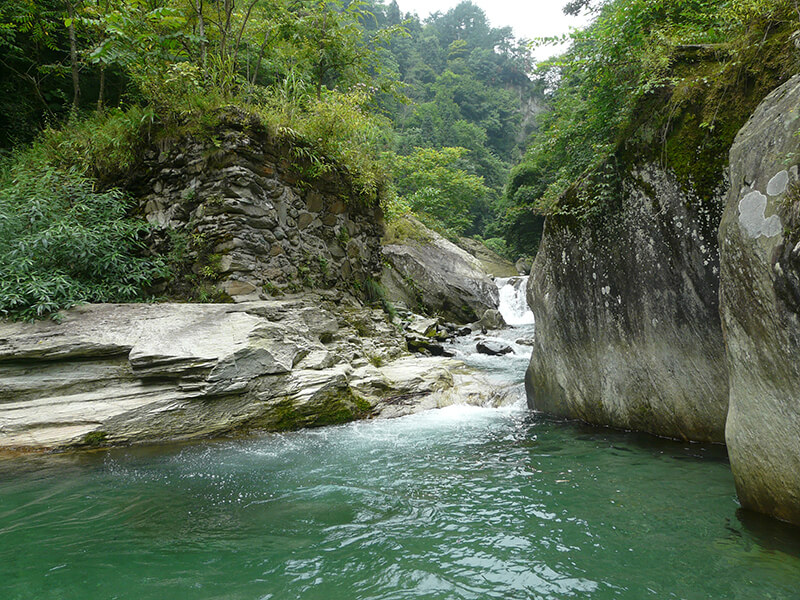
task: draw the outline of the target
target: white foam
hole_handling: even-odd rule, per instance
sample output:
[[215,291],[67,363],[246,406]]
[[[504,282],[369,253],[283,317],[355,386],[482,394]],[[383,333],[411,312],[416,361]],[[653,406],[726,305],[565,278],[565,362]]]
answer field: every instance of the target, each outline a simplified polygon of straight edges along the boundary
[[508,325],[528,325],[534,323],[534,315],[527,303],[526,292],[528,280],[527,276],[503,278],[496,279],[496,283],[499,293],[499,304],[498,309]]

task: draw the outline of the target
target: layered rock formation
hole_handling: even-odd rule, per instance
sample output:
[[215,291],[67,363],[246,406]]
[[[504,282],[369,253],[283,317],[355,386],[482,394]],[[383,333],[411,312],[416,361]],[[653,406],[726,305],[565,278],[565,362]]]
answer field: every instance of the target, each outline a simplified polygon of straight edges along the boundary
[[731,151],[731,188],[719,233],[721,260],[721,311],[727,352],[730,387],[730,405],[726,430],[726,440],[737,490],[743,506],[800,524],[800,324],[800,187],[798,183],[798,164],[800,160],[800,76],[796,76],[767,97],[738,135]]
[[618,182],[619,205],[607,219],[588,221],[566,216],[548,217],[542,243],[533,267],[528,292],[537,327],[533,354],[525,380],[531,407],[557,415],[679,438],[722,442],[727,406],[727,376],[718,309],[718,257],[715,233],[719,197],[701,203],[681,186],[673,174],[650,162],[632,168]]
[[187,260],[195,275],[212,283],[228,296],[253,300],[280,291],[297,291],[303,288],[329,288],[381,277],[380,237],[383,231],[382,214],[376,200],[362,197],[343,174],[332,172],[300,185],[300,179],[310,167],[297,147],[275,140],[256,120],[233,109],[220,116],[220,124],[211,135],[184,136],[147,155],[134,191],[141,199],[141,209],[148,220],[170,232],[172,248],[183,243],[187,248]]
[[251,429],[278,430],[324,425],[377,416],[395,416],[460,401],[480,403],[501,397],[504,393],[464,368],[461,363],[445,358],[410,357],[403,349],[403,338],[381,311],[362,308],[339,298],[308,294],[300,298],[227,304],[86,305],[66,312],[61,323],[0,323],[0,448],[59,448],[202,438]]
[[449,320],[459,323],[469,323],[479,320],[487,310],[496,308],[499,300],[497,288],[479,260],[469,253],[426,227],[415,219],[407,217],[393,227],[402,234],[386,240],[383,249],[385,264],[382,281],[390,300],[400,302],[415,310],[440,315]]

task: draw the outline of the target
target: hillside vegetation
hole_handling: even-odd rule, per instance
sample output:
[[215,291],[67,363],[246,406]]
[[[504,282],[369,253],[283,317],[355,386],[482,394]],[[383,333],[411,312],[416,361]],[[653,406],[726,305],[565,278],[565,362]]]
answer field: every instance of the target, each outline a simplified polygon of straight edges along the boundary
[[[525,71],[530,67],[529,49],[506,29],[491,29],[482,11],[468,2],[422,22],[415,15],[401,15],[396,3],[301,0],[192,0],[26,1],[4,0],[0,5],[0,108],[7,117],[0,124],[0,145],[5,153],[0,182],[0,222],[3,228],[0,311],[7,316],[38,317],[78,302],[147,299],[152,280],[169,275],[169,260],[147,254],[147,226],[135,218],[132,199],[111,186],[123,185],[134,175],[146,149],[189,133],[212,136],[223,108],[232,105],[256,117],[276,139],[290,143],[310,180],[335,170],[347,173],[363,203],[381,202],[387,215],[413,211],[430,225],[451,236],[484,234],[496,219],[496,205],[525,133],[521,108],[536,92]],[[92,269],[70,259],[69,247],[83,239],[80,256]],[[56,240],[65,252],[50,252]]]
[[544,215],[566,215],[583,220],[612,212],[619,176],[632,160],[659,162],[676,173],[684,184],[692,187],[702,200],[711,197],[722,181],[724,164],[733,138],[763,97],[800,69],[797,46],[800,12],[796,0],[578,0],[568,4],[568,11],[588,10],[595,15],[592,25],[572,35],[571,48],[562,56],[538,67],[535,77],[547,82],[550,110],[545,113],[522,162],[512,170],[507,191],[504,230],[512,248],[529,248],[539,243]]

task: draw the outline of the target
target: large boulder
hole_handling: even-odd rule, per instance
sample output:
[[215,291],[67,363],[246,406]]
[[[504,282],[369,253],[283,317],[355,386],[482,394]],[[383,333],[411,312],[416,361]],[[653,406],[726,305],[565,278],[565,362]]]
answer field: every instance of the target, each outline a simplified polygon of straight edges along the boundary
[[402,221],[390,227],[383,248],[386,266],[383,273],[382,282],[390,299],[431,314],[437,314],[457,323],[469,323],[479,320],[487,309],[496,309],[499,300],[497,287],[475,257],[411,217],[404,217]]
[[673,173],[652,162],[631,167],[619,177],[615,207],[608,208],[602,218],[548,217],[541,245],[529,279],[528,298],[536,319],[536,337],[525,384],[530,407],[564,417],[683,439],[723,441],[727,399],[727,374],[718,308],[718,257],[715,231],[723,195],[701,202],[681,185]]
[[719,233],[721,260],[721,311],[727,351],[730,397],[726,435],[732,470],[742,506],[800,524],[800,341],[800,195],[797,182],[800,148],[800,76],[796,76],[768,96],[738,134],[730,155],[731,188]]

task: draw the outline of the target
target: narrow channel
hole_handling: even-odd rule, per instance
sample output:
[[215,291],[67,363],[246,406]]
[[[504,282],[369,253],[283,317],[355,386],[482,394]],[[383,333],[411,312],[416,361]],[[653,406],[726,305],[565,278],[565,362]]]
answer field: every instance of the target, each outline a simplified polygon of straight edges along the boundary
[[527,410],[521,385],[534,326],[517,295],[524,293],[524,281],[500,281],[505,319],[516,326],[499,332],[497,341],[511,345],[515,353],[493,358],[474,353],[475,339],[462,339],[455,347],[459,357],[497,379],[517,383],[515,404],[498,408],[455,406],[398,419],[370,421],[242,440],[0,460],[0,587],[3,598],[262,599],[377,600],[519,598],[752,598],[795,599],[800,588],[800,538],[787,526],[741,512],[723,447],[686,443],[550,420]]

